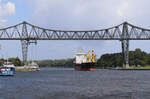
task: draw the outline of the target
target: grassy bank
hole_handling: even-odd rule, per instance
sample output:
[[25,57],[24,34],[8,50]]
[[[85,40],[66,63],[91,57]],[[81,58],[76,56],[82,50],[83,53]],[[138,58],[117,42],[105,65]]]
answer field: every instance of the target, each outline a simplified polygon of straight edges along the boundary
[[17,72],[30,72],[35,71],[35,70],[28,68],[24,68],[22,69],[16,69]]
[[150,66],[141,66],[137,67],[133,66],[131,66],[128,68],[125,69],[150,69]]

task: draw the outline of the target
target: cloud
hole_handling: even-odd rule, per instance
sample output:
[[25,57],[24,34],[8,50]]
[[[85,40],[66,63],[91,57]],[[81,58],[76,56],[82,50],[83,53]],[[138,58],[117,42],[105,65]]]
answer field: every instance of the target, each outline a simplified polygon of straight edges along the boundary
[[6,3],[8,4],[4,4],[4,8],[3,11],[4,15],[7,15],[5,16],[10,15],[16,14],[15,13],[15,4],[11,2]]
[[39,22],[41,26],[45,26],[50,28],[65,29],[97,29],[109,27],[113,25],[119,24],[123,21],[125,21],[132,20],[134,16],[133,17],[132,12],[139,13],[134,11],[133,12],[135,6],[134,2],[137,2],[134,0],[89,0],[27,0],[30,2],[30,6],[32,10],[32,14],[31,21],[37,24],[40,18],[40,22]]
[[0,0],[0,25],[1,23],[0,27],[5,26],[7,23],[7,17],[15,14],[16,10],[15,8],[15,4],[11,2],[4,3],[2,2],[4,1]]
[[[50,28],[51,29],[72,30],[85,30],[100,29],[109,27],[120,24],[124,21],[128,21],[133,24],[149,28],[150,26],[149,20],[150,14],[148,9],[150,9],[150,1],[146,0],[28,0],[31,10],[32,8],[31,22],[42,27]],[[61,51],[68,52],[69,54],[70,50],[70,48],[74,48],[74,46],[73,45],[85,47],[83,48],[88,49],[94,48],[101,54],[106,52],[112,52],[121,51],[121,43],[117,41],[68,41],[72,44],[67,45],[65,45],[70,47],[67,49],[62,49]],[[57,53],[60,51],[58,46],[59,46],[59,43],[55,41],[51,41],[51,44]],[[130,48],[134,49],[138,44],[139,43],[131,42],[134,47],[131,46]],[[66,44],[67,41],[61,41],[61,43]],[[68,55],[70,56],[74,53],[70,54]]]
[[130,11],[129,8],[129,3],[124,1],[123,1],[119,6],[117,10],[117,12],[118,16],[123,17],[129,13],[124,13]]

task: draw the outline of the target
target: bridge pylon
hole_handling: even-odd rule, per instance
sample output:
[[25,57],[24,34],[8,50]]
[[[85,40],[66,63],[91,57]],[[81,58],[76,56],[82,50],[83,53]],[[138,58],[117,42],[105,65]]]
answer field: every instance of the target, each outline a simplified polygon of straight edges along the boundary
[[23,64],[26,66],[27,66],[27,60],[28,52],[28,48],[31,43],[34,43],[36,45],[37,44],[37,40],[21,40],[22,48]]
[[22,47],[22,51],[23,63],[25,65],[27,65],[27,57],[28,49],[29,41],[25,40],[21,40]]
[[129,68],[129,40],[123,40],[121,41],[122,45],[122,50],[123,64],[123,68]]
[[123,24],[122,36],[123,40],[121,40],[122,47],[122,51],[123,63],[123,68],[129,68],[129,40],[127,39],[129,36],[128,29],[128,25],[127,24],[129,23],[126,22],[124,23]]

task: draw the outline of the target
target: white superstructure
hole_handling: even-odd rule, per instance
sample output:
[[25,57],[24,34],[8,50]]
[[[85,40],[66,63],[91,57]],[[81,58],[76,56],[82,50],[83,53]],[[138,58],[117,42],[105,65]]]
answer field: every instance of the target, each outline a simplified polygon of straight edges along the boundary
[[87,56],[87,54],[82,51],[84,50],[80,50],[80,51],[76,53],[75,62],[77,64],[86,63],[88,61]]
[[24,67],[30,69],[35,70],[40,70],[39,66],[36,62],[32,61],[26,66]]
[[11,63],[13,62],[5,62],[3,65],[3,67],[7,67],[12,68],[10,67],[15,68],[14,64]]

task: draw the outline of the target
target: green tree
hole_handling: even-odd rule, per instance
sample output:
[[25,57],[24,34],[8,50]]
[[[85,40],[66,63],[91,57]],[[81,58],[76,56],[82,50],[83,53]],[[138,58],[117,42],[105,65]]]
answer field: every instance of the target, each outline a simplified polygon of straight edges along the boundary
[[[136,48],[138,49],[135,49],[135,51],[129,51],[129,62],[130,66],[141,66],[150,65],[150,54],[148,54],[140,49]],[[111,67],[115,67],[122,66],[122,60],[123,62],[122,57],[122,53],[114,53],[112,54],[105,54],[101,56],[98,60],[97,66],[100,67],[104,67],[106,68]]]
[[22,64],[21,65],[21,60],[17,57],[15,58],[8,58],[8,61],[11,62],[16,66],[21,66]]

